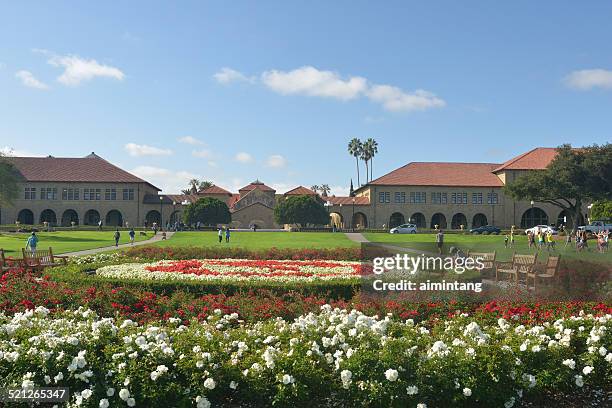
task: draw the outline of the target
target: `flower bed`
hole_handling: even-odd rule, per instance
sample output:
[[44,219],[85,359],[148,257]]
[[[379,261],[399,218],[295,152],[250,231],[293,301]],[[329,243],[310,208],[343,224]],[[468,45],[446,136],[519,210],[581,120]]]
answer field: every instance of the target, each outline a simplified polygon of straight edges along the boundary
[[193,259],[180,261],[161,261],[153,263],[132,263],[104,266],[96,271],[96,275],[107,278],[121,278],[145,280],[179,280],[202,281],[269,281],[295,283],[323,280],[347,280],[355,283],[361,275],[362,265],[355,262],[315,260],[311,261],[222,259],[213,259],[203,260]]
[[73,404],[86,407],[131,406],[155,407],[184,406],[209,407],[312,406],[313,400],[321,407],[353,406],[404,407],[408,406],[451,407],[511,407],[526,399],[549,392],[579,393],[583,387],[602,388],[609,385],[612,363],[612,315],[581,315],[527,326],[503,318],[484,325],[464,315],[427,327],[408,320],[404,322],[323,306],[320,312],[299,317],[292,321],[274,319],[256,323],[241,323],[237,315],[216,314],[205,321],[182,325],[179,318],[142,326],[130,321],[98,317],[93,311],[81,309],[53,316],[44,307],[12,316],[0,315],[0,387],[70,386]]

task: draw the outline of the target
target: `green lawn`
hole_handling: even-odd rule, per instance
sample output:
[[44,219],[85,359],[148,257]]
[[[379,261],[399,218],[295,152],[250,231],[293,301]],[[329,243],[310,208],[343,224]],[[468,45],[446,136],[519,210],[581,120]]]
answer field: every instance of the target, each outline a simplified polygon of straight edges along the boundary
[[[504,235],[480,235],[444,234],[444,251],[447,252],[451,246],[458,247],[465,251],[470,250],[480,252],[489,252],[496,251],[498,259],[509,260],[514,252],[527,254],[536,251],[528,248],[526,236],[522,235],[516,235],[514,248],[504,248]],[[435,234],[401,234],[365,233],[364,236],[371,242],[395,243],[399,246],[431,252],[438,252],[435,243]],[[556,237],[556,252],[567,258],[580,259],[597,262],[612,263],[612,250],[604,254],[596,252],[596,240],[589,240],[590,251],[576,252],[574,244],[565,248],[564,237]],[[546,250],[540,251],[547,254]]]
[[[56,254],[109,246],[114,245],[114,231],[63,231],[59,232],[38,232],[39,239],[38,248],[43,250],[51,246]],[[26,241],[30,233],[0,233],[0,248],[3,248],[9,256],[21,255],[21,248],[25,247]],[[129,236],[127,231],[122,231],[120,243],[125,243],[129,242]],[[136,240],[147,239],[139,235],[139,231],[136,232]],[[152,233],[148,233],[148,238],[152,237]]]
[[157,242],[151,245],[165,246],[174,246],[178,247],[187,246],[206,246],[237,247],[253,249],[278,248],[322,248],[355,247],[360,245],[350,240],[342,233],[295,232],[232,232],[230,243],[225,243],[225,237],[222,243],[218,242],[217,232],[177,232],[171,238],[166,241]]

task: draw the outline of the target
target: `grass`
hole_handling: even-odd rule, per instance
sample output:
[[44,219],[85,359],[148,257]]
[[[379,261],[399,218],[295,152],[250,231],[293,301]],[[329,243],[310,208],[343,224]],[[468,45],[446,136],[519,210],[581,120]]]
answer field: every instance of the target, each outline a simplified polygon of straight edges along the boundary
[[[58,254],[83,250],[110,246],[114,244],[114,231],[63,231],[59,232],[37,232],[39,238],[38,247],[40,249],[53,248],[54,253]],[[21,256],[21,249],[25,247],[26,241],[30,233],[0,233],[0,248],[3,248],[8,256]],[[121,236],[120,243],[129,243],[129,236],[127,231],[122,231]],[[135,239],[138,241],[152,237],[152,233],[148,233],[148,237],[142,237],[137,230]]]
[[[444,251],[448,252],[452,245],[465,251],[469,250],[479,252],[497,252],[497,258],[503,260],[510,260],[514,252],[526,254],[536,250],[529,249],[526,236],[522,235],[515,236],[514,248],[504,248],[504,235],[494,235],[444,234]],[[369,241],[374,242],[392,243],[403,247],[438,253],[435,244],[435,234],[397,234],[365,233],[364,235]],[[589,240],[590,251],[576,252],[574,244],[565,247],[564,237],[556,237],[556,249],[555,253],[560,254],[563,258],[578,259],[595,262],[612,264],[612,250],[605,253],[597,253],[595,240]],[[540,254],[548,254],[545,248]]]
[[177,232],[169,239],[151,244],[164,247],[209,246],[235,247],[254,249],[265,249],[274,247],[279,248],[323,248],[356,247],[360,245],[348,239],[344,233],[314,232],[253,232],[241,231],[239,232],[232,232],[230,243],[225,243],[225,236],[222,243],[218,242],[217,232]]

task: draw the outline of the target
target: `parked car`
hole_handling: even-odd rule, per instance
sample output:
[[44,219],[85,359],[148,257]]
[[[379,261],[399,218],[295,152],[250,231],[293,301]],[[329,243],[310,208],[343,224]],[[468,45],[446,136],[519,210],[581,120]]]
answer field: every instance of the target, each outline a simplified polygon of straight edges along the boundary
[[579,226],[578,229],[582,231],[586,230],[587,231],[591,233],[597,233],[601,231],[608,231],[612,230],[612,222],[608,221],[604,221],[598,220],[596,221],[592,221],[589,225],[583,226]]
[[526,236],[530,231],[533,235],[534,234],[539,230],[539,231],[547,234],[550,231],[554,235],[558,234],[558,230],[556,227],[547,225],[538,225],[531,228],[526,229],[525,232]]
[[500,234],[501,230],[500,228],[494,226],[488,225],[484,226],[481,226],[476,228],[470,229],[469,233],[476,234],[485,234],[485,235],[489,234],[493,234],[497,235]]
[[396,234],[409,234],[407,233],[415,234],[417,231],[417,226],[414,224],[403,224],[398,226],[391,229],[389,233]]

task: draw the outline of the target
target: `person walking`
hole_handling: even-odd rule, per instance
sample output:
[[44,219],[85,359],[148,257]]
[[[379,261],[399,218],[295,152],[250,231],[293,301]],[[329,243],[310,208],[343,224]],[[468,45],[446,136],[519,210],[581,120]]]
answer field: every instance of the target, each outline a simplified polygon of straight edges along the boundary
[[220,226],[218,229],[218,242],[221,243],[223,239],[223,230]]
[[102,221],[101,218],[98,222],[98,230],[100,230],[101,232],[102,228]]
[[226,243],[229,243],[230,241],[230,230],[229,225],[226,229],[225,233]]
[[26,250],[29,250],[34,256],[36,253],[37,244],[39,240],[35,232],[32,232],[30,236],[28,238],[26,242]]
[[135,233],[134,228],[131,228],[128,234],[129,234],[130,241],[131,245],[134,245],[135,235]]
[[572,233],[570,232],[568,232],[566,238],[565,244],[565,248],[567,248],[568,245],[571,245],[572,241]]
[[114,234],[115,245],[117,248],[119,243],[120,237],[120,233],[118,228],[117,228]]
[[514,230],[511,230],[510,235],[510,241],[509,245],[511,249],[512,248],[514,247],[514,239],[515,241],[514,234]]
[[438,249],[439,254],[441,255],[443,250],[444,235],[442,229],[440,229],[436,235],[436,245]]
[[504,237],[504,247],[507,248],[508,248],[509,238],[507,234]]
[[528,243],[528,247],[530,250],[533,246],[534,242],[534,237],[532,232],[530,230],[527,234]]
[[555,240],[554,242],[552,231],[549,230],[546,235],[546,242],[547,250],[555,250]]

